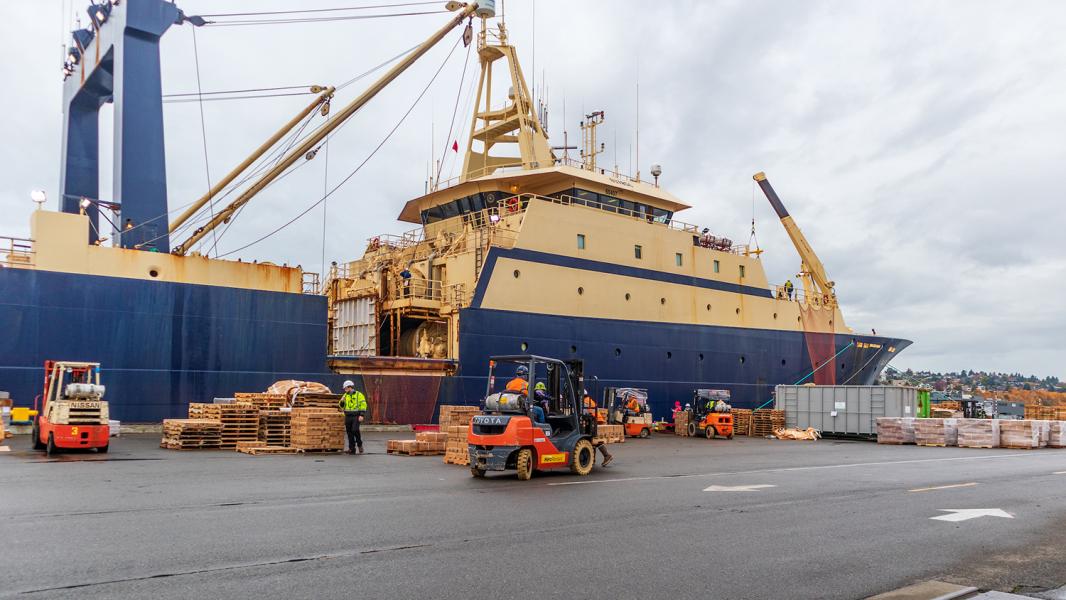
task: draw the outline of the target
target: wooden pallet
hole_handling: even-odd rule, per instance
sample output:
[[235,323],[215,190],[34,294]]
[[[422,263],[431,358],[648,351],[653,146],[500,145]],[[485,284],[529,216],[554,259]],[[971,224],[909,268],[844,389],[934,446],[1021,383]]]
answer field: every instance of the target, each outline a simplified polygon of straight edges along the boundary
[[441,405],[440,408],[438,422],[442,431],[449,427],[464,426],[469,426],[473,416],[477,415],[481,412],[477,406],[458,405]]
[[338,451],[343,451],[345,443],[344,414],[338,410],[330,408],[303,407],[292,409],[290,423],[291,447],[309,450]]
[[734,435],[742,435],[747,436],[751,434],[751,424],[752,420],[751,416],[753,411],[750,409],[734,409],[730,410],[734,420]]
[[773,434],[774,430],[785,427],[785,415],[783,410],[760,409],[752,412],[751,421],[750,436],[755,437],[765,437]]
[[290,446],[291,442],[291,413],[278,410],[261,410],[259,414],[258,435],[258,439],[271,446]]
[[269,454],[296,454],[300,452],[299,449],[282,446],[272,446],[266,445],[264,446],[242,446],[237,448],[238,452],[254,455]]
[[274,410],[288,405],[288,398],[283,394],[255,393],[245,393],[239,392],[234,394],[234,398],[237,403],[247,403],[251,404],[260,410]]
[[299,393],[293,398],[292,405],[293,408],[308,408],[331,409],[340,413],[339,403],[341,396],[340,394],[310,393]]
[[216,449],[221,447],[221,435],[222,425],[218,420],[200,419],[168,419],[163,421],[163,432],[160,447],[170,449]]
[[297,454],[339,454],[344,452],[344,448],[295,448]]

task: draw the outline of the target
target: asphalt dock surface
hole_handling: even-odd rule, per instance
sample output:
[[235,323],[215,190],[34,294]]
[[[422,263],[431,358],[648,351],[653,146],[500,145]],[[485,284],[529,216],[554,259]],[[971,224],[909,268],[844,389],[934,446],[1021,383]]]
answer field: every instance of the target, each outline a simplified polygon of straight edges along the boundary
[[398,434],[370,434],[365,455],[252,456],[226,451],[171,451],[158,449],[158,435],[125,436],[112,441],[110,454],[78,453],[51,458],[27,449],[26,435],[7,440],[13,451],[0,454],[0,597],[169,599],[204,598],[418,598],[448,600],[479,598],[860,598],[931,579],[1031,595],[1066,585],[1066,451],[934,448],[839,441],[796,442],[743,438],[710,441],[665,435],[613,445],[615,463],[584,478],[564,474],[538,475],[523,483],[509,473],[474,480],[466,467],[445,465],[440,457],[387,456],[383,441]]

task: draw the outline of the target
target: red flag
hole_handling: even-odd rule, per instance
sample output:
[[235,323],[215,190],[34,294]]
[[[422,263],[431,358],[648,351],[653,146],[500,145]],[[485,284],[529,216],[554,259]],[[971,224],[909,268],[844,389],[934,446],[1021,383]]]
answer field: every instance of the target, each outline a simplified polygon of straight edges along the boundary
[[457,153],[459,149],[459,146],[457,140],[455,141],[453,141],[453,143],[452,147],[453,151]]

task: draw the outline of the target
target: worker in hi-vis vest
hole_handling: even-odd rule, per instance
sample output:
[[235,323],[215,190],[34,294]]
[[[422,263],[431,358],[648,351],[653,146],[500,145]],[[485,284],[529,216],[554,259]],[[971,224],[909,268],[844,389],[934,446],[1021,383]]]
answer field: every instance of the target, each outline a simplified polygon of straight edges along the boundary
[[519,365],[516,370],[515,377],[506,384],[506,390],[508,391],[517,392],[523,395],[528,395],[528,390],[529,386],[528,381],[529,374],[528,369],[525,365]]
[[364,419],[367,408],[366,396],[360,391],[356,390],[354,384],[351,380],[346,380],[343,385],[344,393],[339,402],[339,407],[345,414],[345,428],[349,454],[362,453],[364,452],[360,429],[360,424]]

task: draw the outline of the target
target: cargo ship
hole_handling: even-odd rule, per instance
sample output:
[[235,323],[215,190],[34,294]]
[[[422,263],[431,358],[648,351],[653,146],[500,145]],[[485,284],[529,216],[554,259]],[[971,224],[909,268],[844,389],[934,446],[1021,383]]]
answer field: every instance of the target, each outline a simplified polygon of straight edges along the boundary
[[[352,377],[369,395],[372,422],[431,423],[440,404],[477,404],[484,393],[490,355],[529,353],[585,361],[586,388],[637,387],[648,389],[651,409],[658,417],[702,387],[729,390],[734,406],[753,407],[769,402],[774,385],[805,383],[870,384],[909,340],[856,333],[845,324],[832,280],[764,175],[756,176],[800,254],[800,286],[793,290],[769,283],[760,259],[763,250],[734,242],[675,217],[690,207],[658,185],[659,168],[651,168],[652,179],[598,166],[596,132],[604,113],[591,113],[582,121],[582,150],[577,160],[553,150],[503,22],[495,19],[494,2],[448,3],[455,16],[348,105],[329,115],[334,88],[316,88],[317,99],[177,219],[168,218],[157,39],[174,23],[196,25],[173,4],[162,0],[130,0],[91,6],[92,29],[75,32],[64,83],[65,122],[60,211],[39,209],[31,215],[31,239],[2,238],[0,268],[0,386],[23,405],[39,392],[45,359],[101,362],[113,418],[143,423],[183,415],[188,402],[264,389],[277,379],[317,380],[332,386]],[[322,140],[432,46],[465,22],[464,42],[475,43],[481,73],[460,177],[430,183],[426,193],[405,203],[398,220],[416,226],[406,234],[372,237],[359,259],[334,264],[324,285],[298,267],[207,258],[194,251],[213,228],[227,222],[261,190],[301,159],[311,160]],[[99,200],[96,111],[105,102],[115,102],[115,202]],[[301,123],[319,114],[325,122],[262,170],[264,153]],[[236,199],[207,216],[202,208],[230,192]],[[113,222],[108,236],[99,231],[100,216]],[[169,238],[184,232],[188,238],[174,245]],[[481,21],[475,42],[471,25]]]

